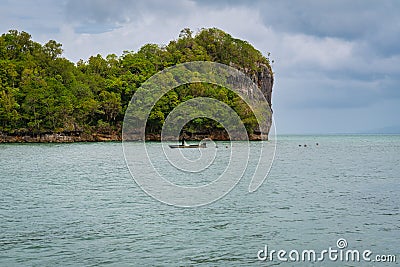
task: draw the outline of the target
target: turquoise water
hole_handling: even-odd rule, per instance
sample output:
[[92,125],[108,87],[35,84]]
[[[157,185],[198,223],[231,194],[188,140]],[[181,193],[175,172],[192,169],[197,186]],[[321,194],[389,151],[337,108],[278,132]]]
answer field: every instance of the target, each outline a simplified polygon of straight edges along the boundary
[[[192,266],[247,266],[296,265],[275,260],[271,263],[259,261],[256,254],[266,246],[274,250],[311,249],[320,251],[329,247],[336,248],[336,241],[340,238],[346,238],[349,249],[370,250],[375,254],[397,254],[397,264],[400,260],[400,136],[363,135],[359,136],[278,136],[276,157],[270,173],[263,185],[254,193],[247,192],[250,177],[246,174],[236,187],[222,199],[206,206],[195,208],[178,208],[161,203],[145,194],[131,177],[125,163],[121,143],[29,144],[0,144],[0,266]],[[332,266],[373,266],[373,263],[326,262],[322,263],[298,263],[299,265]],[[228,143],[217,143],[222,152]],[[378,266],[395,266],[396,263],[382,263]],[[160,146],[160,143],[149,143],[150,148]],[[216,172],[219,168],[209,169]]]

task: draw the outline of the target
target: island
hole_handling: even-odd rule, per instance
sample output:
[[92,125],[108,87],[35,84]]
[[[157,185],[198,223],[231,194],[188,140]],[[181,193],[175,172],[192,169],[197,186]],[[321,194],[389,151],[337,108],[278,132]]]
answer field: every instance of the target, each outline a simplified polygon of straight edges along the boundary
[[[63,57],[62,45],[52,39],[43,45],[32,40],[32,35],[23,31],[12,30],[0,36],[0,142],[77,142],[100,141],[120,141],[124,114],[131,99],[137,89],[150,77],[163,69],[182,63],[196,61],[210,61],[225,64],[243,72],[259,87],[270,107],[274,77],[268,52],[264,55],[247,42],[233,37],[229,34],[217,28],[204,28],[195,33],[186,27],[180,32],[179,37],[166,45],[146,44],[137,51],[123,51],[121,56],[111,54],[104,57],[100,54],[74,63]],[[260,140],[257,121],[247,105],[238,95],[228,89],[210,84],[194,83],[177,87],[163,96],[152,109],[146,127],[146,140],[160,140],[160,135],[163,124],[169,113],[181,103],[196,97],[211,97],[224,102],[234,109],[245,124],[250,140]],[[183,133],[187,140],[201,140],[207,137],[216,140],[226,140],[230,137],[218,122],[205,118],[197,118],[185,125]]]

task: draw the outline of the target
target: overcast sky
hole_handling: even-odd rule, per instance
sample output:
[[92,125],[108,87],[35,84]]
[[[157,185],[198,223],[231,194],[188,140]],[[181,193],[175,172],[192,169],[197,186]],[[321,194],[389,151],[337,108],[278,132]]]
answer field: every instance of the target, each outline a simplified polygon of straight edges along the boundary
[[51,39],[63,44],[64,56],[74,62],[98,54],[106,55],[112,53],[121,55],[124,50],[135,51],[146,43],[166,44],[171,40],[177,38],[181,29],[188,27],[195,31],[207,27],[217,27],[237,38],[246,40],[265,55],[269,52],[274,62],[275,81],[272,104],[278,134],[295,133],[349,133],[392,129],[400,130],[400,1],[337,0],[333,1],[214,1],[191,1],[187,0],[167,1],[148,0],[140,1],[118,0],[64,0],[58,1],[0,0],[0,32],[4,33],[11,29],[26,31],[32,35],[34,41],[44,43]]

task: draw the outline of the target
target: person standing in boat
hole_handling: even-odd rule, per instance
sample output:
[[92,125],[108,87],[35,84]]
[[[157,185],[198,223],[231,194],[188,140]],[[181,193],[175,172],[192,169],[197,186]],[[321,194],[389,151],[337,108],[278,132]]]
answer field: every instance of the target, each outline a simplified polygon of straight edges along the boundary
[[182,146],[186,145],[185,144],[185,137],[183,135],[181,142],[182,142]]

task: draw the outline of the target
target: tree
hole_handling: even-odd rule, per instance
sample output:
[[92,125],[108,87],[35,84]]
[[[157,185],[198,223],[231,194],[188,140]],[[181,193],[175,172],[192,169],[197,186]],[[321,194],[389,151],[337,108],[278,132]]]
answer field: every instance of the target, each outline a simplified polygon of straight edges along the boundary
[[20,118],[20,114],[18,113],[19,105],[15,99],[13,93],[11,89],[7,89],[9,90],[0,90],[0,131],[12,132],[16,129],[17,123]]
[[63,51],[61,47],[62,47],[62,45],[53,40],[49,40],[43,47],[43,52],[52,60],[54,60],[61,55]]
[[104,91],[99,94],[101,110],[105,116],[105,120],[108,122],[116,124],[115,123],[117,115],[121,112],[121,100],[120,95],[117,94],[113,92]]

